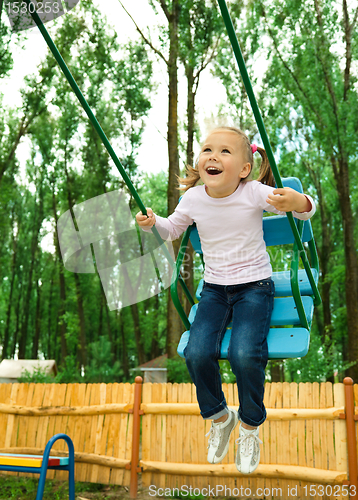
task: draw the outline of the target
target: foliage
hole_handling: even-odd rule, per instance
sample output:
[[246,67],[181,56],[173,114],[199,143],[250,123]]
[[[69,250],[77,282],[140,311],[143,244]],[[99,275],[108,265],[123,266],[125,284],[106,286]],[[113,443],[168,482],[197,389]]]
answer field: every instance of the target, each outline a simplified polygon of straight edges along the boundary
[[5,25],[1,16],[4,15],[3,8],[3,4],[1,1],[0,6],[0,79],[4,77],[8,74],[11,69],[13,64],[11,51],[9,49],[11,35],[10,28]]
[[124,372],[120,367],[119,361],[113,362],[114,355],[111,351],[112,346],[107,337],[102,336],[97,342],[90,344],[91,358],[90,364],[86,367],[85,380],[89,383],[111,383],[120,381]]
[[[85,200],[114,189],[122,188],[123,182],[114,171],[106,152],[52,57],[49,53],[35,73],[25,78],[22,92],[23,104],[19,109],[5,108],[0,120],[0,182],[1,186],[0,219],[0,240],[3,250],[0,257],[0,337],[3,341],[2,358],[14,357],[19,350],[20,357],[37,358],[39,352],[47,359],[55,359],[59,367],[57,382],[81,382],[83,370],[90,380],[129,380],[129,368],[138,364],[138,346],[133,341],[133,321],[131,311],[109,311],[99,278],[96,274],[76,275],[64,269],[55,229],[60,215]],[[133,180],[137,175],[136,157],[144,128],[144,119],[150,108],[154,86],[152,82],[152,65],[141,43],[131,41],[120,47],[116,35],[90,0],[83,0],[71,14],[56,21],[56,44],[111,142],[119,147],[122,163]],[[146,356],[150,356],[153,319],[158,326],[163,324],[153,301],[139,306],[145,315],[141,335],[146,341]],[[18,176],[17,149],[22,136],[26,136],[32,153],[27,162],[25,175]],[[43,374],[35,373],[32,377],[24,376],[26,380],[44,381]],[[156,342],[162,341],[156,333]]]
[[[60,371],[55,381],[111,380],[132,381],[130,369],[166,351],[168,296],[166,292],[121,311],[109,311],[99,277],[96,273],[75,275],[64,268],[55,229],[58,218],[75,205],[106,192],[125,187],[97,135],[68,86],[52,57],[49,53],[33,73],[25,78],[21,92],[22,106],[10,107],[1,96],[0,139],[0,335],[3,358],[13,358],[19,353],[28,358],[40,355],[57,361]],[[354,287],[347,287],[347,227],[351,229],[353,254],[357,247],[358,227],[354,220],[358,209],[357,182],[357,71],[358,43],[356,23],[346,32],[347,19],[339,4],[329,1],[295,3],[290,1],[233,2],[230,6],[235,26],[282,175],[300,177],[304,187],[318,202],[318,210],[312,222],[321,264],[320,289],[324,305],[316,309],[312,332],[311,350],[305,358],[284,362],[283,368],[285,379],[299,381],[332,379],[336,370],[341,378],[355,355],[347,332],[351,327],[347,310],[347,291],[354,293]],[[144,45],[136,41],[120,46],[114,31],[89,0],[82,0],[76,9],[54,22],[56,43],[131,179],[137,185],[141,198],[160,215],[168,216],[168,177],[165,172],[155,175],[139,173],[137,156],[156,84],[153,78],[153,64]],[[193,135],[200,136],[201,128],[196,121],[195,98],[201,73],[215,60],[215,75],[226,86],[227,98],[215,120],[231,121],[245,130],[253,140],[260,140],[226,36],[220,36],[222,23],[216,6],[211,0],[181,0],[168,5],[179,5],[178,60],[187,78],[187,119],[185,123],[188,162],[192,151]],[[9,45],[10,31],[0,24],[0,77],[10,73],[12,61]],[[184,362],[174,359],[168,375],[172,381],[190,380]],[[170,33],[166,24],[159,29],[162,54],[169,61]],[[270,251],[273,266],[289,266],[290,251]],[[30,151],[26,167],[20,166],[19,144],[26,141]],[[351,36],[351,67],[347,66],[346,50],[347,34]],[[221,368],[224,381],[232,381],[232,375],[225,361]],[[342,209],[346,199],[352,214],[351,223]],[[346,16],[353,22],[355,9],[349,3]],[[137,209],[132,198],[129,204],[134,218]],[[151,4],[160,12],[161,2],[152,0]],[[32,380],[42,380],[43,373],[36,373]],[[349,188],[344,196],[340,191],[341,184]]]
[[223,383],[236,383],[236,378],[232,371],[231,370],[230,364],[228,360],[221,360],[219,361],[220,369],[220,373],[222,380]]
[[216,0],[182,0],[180,4],[179,27],[179,58],[183,65],[186,79],[187,87],[186,121],[184,127],[186,134],[186,164],[193,165],[193,145],[195,136],[200,140],[201,132],[199,124],[196,121],[196,99],[200,82],[203,78],[203,73],[208,66],[210,66],[217,56],[217,48],[221,34],[222,24]]
[[174,383],[192,383],[191,379],[184,360],[182,358],[176,357],[177,358],[167,359],[167,374],[168,382]]
[[[295,175],[301,179],[306,192],[312,195],[318,203],[317,213],[312,220],[320,260],[321,274],[320,287],[323,303],[315,312],[310,353],[305,359],[284,363],[295,370],[295,380],[309,380],[321,377],[333,379],[333,370],[355,369],[357,328],[356,309],[358,282],[356,251],[357,226],[353,220],[358,204],[356,185],[356,154],[358,146],[357,138],[353,131],[357,129],[357,61],[357,8],[345,2],[338,4],[329,0],[296,4],[290,0],[284,1],[271,0],[267,2],[243,2],[232,5],[231,10],[243,54],[254,86],[265,124],[283,176]],[[257,129],[247,105],[247,97],[237,73],[230,48],[223,38],[216,71],[226,87],[229,107],[224,110],[253,138]],[[291,377],[289,368],[285,376]],[[340,352],[343,358],[338,361]]]
[[342,353],[335,343],[326,338],[323,344],[318,336],[312,336],[310,345],[310,349],[308,353],[304,358],[288,360],[285,363],[285,368],[286,375],[285,380],[289,382],[323,382],[333,377],[342,381],[344,372],[351,366],[351,363],[343,361]]
[[[301,171],[307,170],[309,179],[316,190],[320,205],[321,226],[317,233],[321,244],[320,253],[323,283],[323,321],[321,325],[321,343],[328,331],[330,335],[329,345],[341,348],[344,358],[352,361],[356,359],[355,349],[357,332],[355,315],[357,296],[356,252],[348,250],[356,246],[353,234],[355,224],[349,215],[357,209],[357,198],[354,194],[356,153],[358,144],[352,132],[357,126],[357,111],[358,102],[355,84],[358,75],[350,66],[348,53],[343,54],[337,44],[337,27],[346,44],[357,45],[357,30],[354,11],[349,7],[345,13],[341,12],[341,6],[328,1],[305,6],[301,9],[288,9],[288,2],[279,6],[272,4],[261,6],[256,13],[265,17],[267,31],[273,44],[272,63],[266,76],[265,89],[265,100],[270,99],[269,112],[273,118],[278,114],[288,122],[281,142],[286,150],[291,147],[298,152],[296,162],[301,164]],[[337,271],[342,265],[350,269],[344,280],[347,294],[344,306],[340,296],[335,293],[331,270]],[[337,263],[337,246],[345,248],[343,260]],[[286,87],[287,98],[279,101],[277,90]],[[345,304],[346,328],[341,328],[342,313]],[[352,368],[351,375],[358,372],[350,362]],[[292,30],[293,22],[300,30]],[[352,22],[348,33],[346,24]],[[287,38],[291,42],[287,48]]]
[[55,383],[61,383],[65,384],[72,383],[78,383],[83,382],[83,378],[82,378],[79,366],[74,355],[70,355],[65,358],[64,362],[59,368],[58,373],[55,379]]
[[121,369],[119,361],[114,361],[114,355],[111,351],[112,345],[106,336],[102,336],[99,340],[89,345],[90,361],[85,370],[84,376],[81,375],[80,368],[74,356],[67,356],[65,362],[55,377],[48,374],[44,368],[38,367],[31,373],[25,369],[19,381],[21,383],[107,383],[117,382],[123,380],[123,370]]
[[[153,174],[143,173],[138,184],[138,192],[145,204],[149,206],[149,202],[154,208],[155,205],[155,212],[162,217],[166,217],[168,214],[167,206],[166,193],[168,177],[165,172],[161,172],[157,174]],[[138,210],[136,206],[132,213],[135,214]]]
[[40,367],[36,367],[33,371],[34,372],[31,372],[25,369],[22,373],[18,380],[20,384],[21,383],[51,383],[55,382],[55,377],[49,374],[48,373],[46,369]]
[[37,367],[31,372],[27,370],[24,370],[19,380],[20,383],[62,383],[66,384],[73,383],[79,383],[84,382],[84,380],[80,373],[80,370],[75,358],[72,356],[67,356],[64,364],[60,367],[56,376],[50,375],[45,368]]

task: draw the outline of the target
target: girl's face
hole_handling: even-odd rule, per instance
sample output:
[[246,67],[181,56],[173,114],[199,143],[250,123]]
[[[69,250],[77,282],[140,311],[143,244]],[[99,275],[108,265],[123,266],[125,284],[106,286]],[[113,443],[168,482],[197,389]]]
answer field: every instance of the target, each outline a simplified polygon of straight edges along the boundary
[[243,140],[236,132],[222,129],[217,129],[210,134],[205,141],[202,147],[198,163],[199,175],[206,187],[206,191],[209,196],[216,198],[222,198],[231,195],[237,188],[241,180],[249,175],[251,168],[247,160],[243,146]]

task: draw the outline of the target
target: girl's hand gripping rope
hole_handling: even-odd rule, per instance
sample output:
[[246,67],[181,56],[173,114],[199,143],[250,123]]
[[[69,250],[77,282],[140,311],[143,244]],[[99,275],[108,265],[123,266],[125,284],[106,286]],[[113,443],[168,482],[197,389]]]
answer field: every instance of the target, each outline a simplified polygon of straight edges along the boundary
[[150,228],[154,226],[156,221],[155,216],[151,208],[147,208],[147,215],[143,215],[141,211],[136,214],[136,219],[139,226],[141,227],[145,227]]
[[306,212],[310,212],[312,208],[311,202],[309,200],[305,195],[298,192],[291,188],[287,187],[282,189],[275,189],[272,194],[268,196],[267,203],[275,207],[277,210],[285,212],[290,212],[294,211],[300,213]]

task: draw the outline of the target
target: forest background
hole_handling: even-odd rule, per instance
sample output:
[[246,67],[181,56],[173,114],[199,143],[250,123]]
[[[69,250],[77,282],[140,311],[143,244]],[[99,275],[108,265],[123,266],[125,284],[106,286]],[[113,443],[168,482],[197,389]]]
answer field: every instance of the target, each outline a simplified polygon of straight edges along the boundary
[[[6,18],[4,2],[0,0],[0,247],[0,337],[2,358],[55,359],[59,367],[58,382],[105,382],[134,380],[134,367],[167,352],[169,381],[190,381],[186,368],[175,352],[183,327],[166,290],[142,302],[110,312],[98,274],[73,274],[64,268],[55,227],[60,216],[73,206],[103,193],[126,188],[49,51],[21,84],[21,103],[12,105],[1,85],[11,77],[13,58],[10,48],[16,43],[17,50],[26,45],[26,32],[12,34]],[[320,260],[320,288],[323,304],[315,310],[309,355],[301,359],[268,363],[268,380],[307,381],[340,380],[347,374],[358,380],[358,269],[357,251],[358,67],[358,8],[354,1],[308,0],[299,3],[293,0],[233,1],[229,4],[235,27],[282,176],[298,176],[319,207],[312,221]],[[215,0],[148,0],[158,22],[147,26],[137,25],[135,4],[130,13],[122,9],[123,21],[136,27],[136,36],[123,43],[99,7],[90,0],[81,0],[75,8],[48,26],[49,31],[146,206],[152,206],[162,217],[172,213],[179,199],[176,176],[184,171],[186,163],[192,164],[199,144],[209,127],[224,123],[238,126],[260,145],[260,140]],[[168,167],[152,174],[141,163],[140,152],[148,116],[157,97],[167,101],[165,152],[158,146],[156,154],[146,160],[154,163],[164,156]],[[189,248],[183,272],[190,290],[198,283],[200,263]],[[270,252],[274,271],[289,267],[290,248]],[[200,94],[205,89],[209,71],[211,84],[225,90],[221,105],[208,92],[198,105]],[[21,145],[26,142],[29,152],[24,169],[21,160]],[[226,363],[221,364],[225,382],[233,379]],[[133,216],[139,210],[132,198],[129,202]],[[45,377],[38,372],[37,379],[43,381]]]

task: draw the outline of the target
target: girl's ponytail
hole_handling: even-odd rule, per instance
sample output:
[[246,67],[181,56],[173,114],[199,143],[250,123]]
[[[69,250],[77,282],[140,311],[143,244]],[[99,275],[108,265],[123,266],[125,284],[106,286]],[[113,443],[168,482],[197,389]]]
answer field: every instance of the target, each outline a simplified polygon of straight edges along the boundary
[[262,147],[257,147],[257,150],[261,156],[262,160],[261,163],[259,176],[257,179],[257,181],[269,186],[273,187],[277,186],[273,175],[265,149],[261,148]]
[[[179,185],[178,189],[182,191],[186,191],[191,188],[195,186],[200,179],[200,177],[198,169],[193,167],[187,164],[186,168],[186,172],[187,176],[183,177],[177,176],[177,178]],[[185,186],[186,187],[181,187],[181,186]]]

